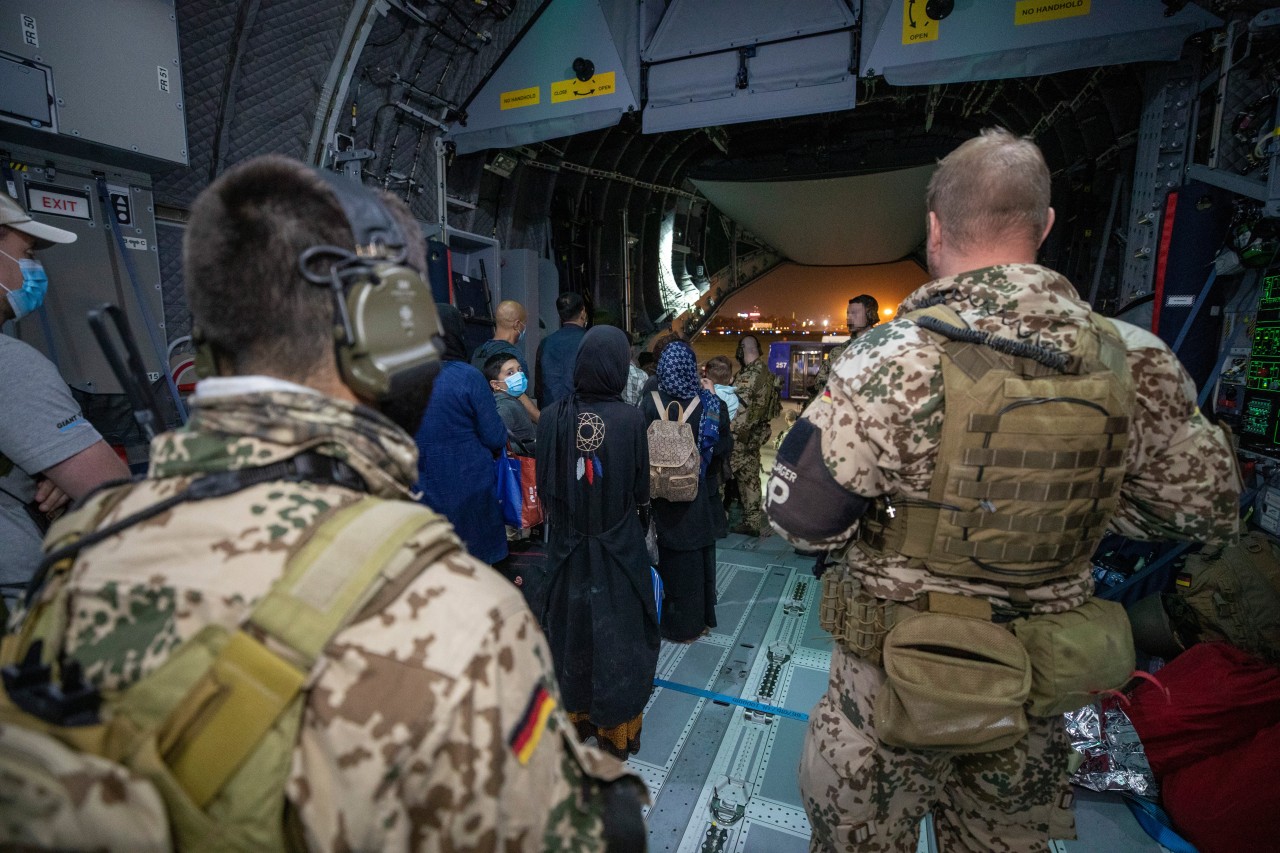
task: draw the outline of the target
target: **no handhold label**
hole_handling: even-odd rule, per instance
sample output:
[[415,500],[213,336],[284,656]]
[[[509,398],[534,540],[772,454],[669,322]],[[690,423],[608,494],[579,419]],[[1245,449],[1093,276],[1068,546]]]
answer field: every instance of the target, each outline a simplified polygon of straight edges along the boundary
[[925,0],[903,0],[902,45],[937,41],[939,33],[939,22],[928,17],[925,13]]
[[1018,0],[1015,5],[1014,16],[1015,25],[1030,24],[1086,15],[1090,13],[1090,0]]
[[540,104],[540,86],[527,88],[500,93],[500,109],[504,110]]

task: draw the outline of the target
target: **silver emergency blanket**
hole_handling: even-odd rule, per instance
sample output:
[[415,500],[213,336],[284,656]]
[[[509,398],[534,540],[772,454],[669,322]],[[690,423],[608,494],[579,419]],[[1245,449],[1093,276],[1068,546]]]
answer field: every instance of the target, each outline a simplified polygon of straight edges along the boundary
[[1067,734],[1073,748],[1083,756],[1083,762],[1070,778],[1072,783],[1098,792],[1121,791],[1152,799],[1158,797],[1158,789],[1142,744],[1132,723],[1119,702],[1107,701],[1102,708],[1096,703],[1063,715]]

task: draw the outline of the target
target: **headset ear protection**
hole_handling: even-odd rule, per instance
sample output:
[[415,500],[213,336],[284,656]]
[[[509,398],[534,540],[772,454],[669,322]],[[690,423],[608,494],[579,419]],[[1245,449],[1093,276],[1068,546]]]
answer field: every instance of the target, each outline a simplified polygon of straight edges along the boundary
[[195,349],[194,369],[197,377],[201,379],[217,376],[216,359],[212,345],[206,340],[200,327],[194,325],[191,332],[192,343]]
[[334,335],[338,367],[343,380],[357,395],[377,403],[399,397],[434,380],[445,346],[432,292],[422,275],[405,263],[407,242],[393,218],[373,192],[348,178],[324,171],[316,171],[333,191],[350,225],[357,251],[353,252],[336,246],[313,246],[302,252],[298,262],[301,273],[309,282],[331,288],[335,309]]

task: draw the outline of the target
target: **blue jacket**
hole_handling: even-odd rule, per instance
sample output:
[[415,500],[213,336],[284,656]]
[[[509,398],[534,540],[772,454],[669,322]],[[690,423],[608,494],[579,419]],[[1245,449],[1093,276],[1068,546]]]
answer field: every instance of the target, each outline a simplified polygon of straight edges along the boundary
[[555,402],[572,394],[573,390],[573,373],[578,349],[586,330],[581,326],[569,323],[542,340],[538,348],[535,368],[537,372],[535,394],[539,409],[546,408]]
[[423,502],[448,518],[472,555],[485,562],[493,563],[507,556],[506,536],[495,488],[495,457],[507,442],[507,430],[497,411],[490,386],[479,371],[464,362],[446,361],[436,379],[429,404],[416,436],[419,453],[419,484]]

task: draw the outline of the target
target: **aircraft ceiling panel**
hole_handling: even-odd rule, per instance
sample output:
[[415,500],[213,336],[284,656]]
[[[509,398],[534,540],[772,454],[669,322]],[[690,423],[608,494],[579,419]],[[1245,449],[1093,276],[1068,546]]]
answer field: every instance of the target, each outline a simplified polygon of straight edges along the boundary
[[856,99],[851,38],[849,32],[834,32],[753,47],[751,57],[742,57],[735,51],[713,53],[647,67],[648,102],[643,112],[645,133],[853,109]]
[[776,0],[673,0],[648,46],[642,53],[642,58],[648,63],[709,53],[764,42],[809,35],[852,26],[857,18],[843,0],[791,0],[782,12]]
[[[493,147],[512,147],[615,125],[625,111],[638,108],[638,100],[599,3],[594,0],[558,0],[550,5],[509,53],[467,105],[467,125],[455,124],[448,134],[462,154]],[[574,67],[579,60],[589,60],[591,68]]]
[[719,209],[763,241],[797,263],[815,265],[854,265],[886,263],[904,258],[923,241],[925,233],[924,191],[935,166],[929,165],[874,174],[818,180],[738,182],[693,180],[699,191]]
[[883,74],[892,85],[916,85],[1033,76],[1080,68],[1144,61],[1177,59],[1188,36],[1222,22],[1204,9],[1191,5],[1170,16],[1163,0],[1132,0],[1122,3],[1086,0],[1015,0],[1009,3],[963,3],[941,21],[926,17],[924,0],[866,0],[864,7],[864,47],[860,67],[863,75]]

